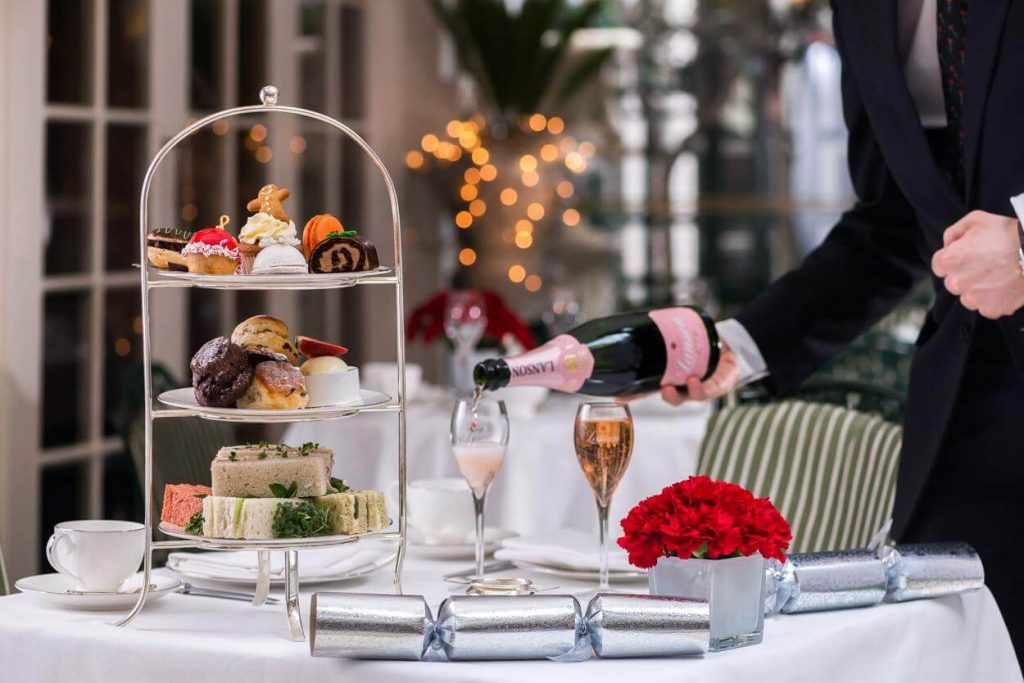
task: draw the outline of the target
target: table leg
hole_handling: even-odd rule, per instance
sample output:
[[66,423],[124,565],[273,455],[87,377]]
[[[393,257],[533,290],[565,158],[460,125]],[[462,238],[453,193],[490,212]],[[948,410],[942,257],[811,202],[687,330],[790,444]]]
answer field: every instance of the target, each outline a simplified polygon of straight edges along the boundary
[[285,556],[286,609],[292,641],[304,641],[305,637],[301,621],[299,598],[298,551],[294,550],[286,550]]
[[270,582],[270,550],[258,550],[258,570],[256,586],[254,591],[253,606],[257,607],[263,605],[268,597]]

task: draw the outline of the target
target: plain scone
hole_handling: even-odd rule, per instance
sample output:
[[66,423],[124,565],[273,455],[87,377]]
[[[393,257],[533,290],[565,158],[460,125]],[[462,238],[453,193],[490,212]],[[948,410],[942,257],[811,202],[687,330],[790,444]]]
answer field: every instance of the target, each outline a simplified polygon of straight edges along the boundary
[[310,400],[306,391],[304,379],[298,368],[284,361],[263,361],[256,366],[252,381],[246,391],[236,402],[239,409],[265,409],[288,410],[305,408]]
[[291,342],[289,329],[283,321],[270,316],[262,315],[251,317],[238,324],[231,334],[231,341],[246,350],[258,352],[266,350],[284,355],[290,363],[295,364],[298,360],[297,350]]

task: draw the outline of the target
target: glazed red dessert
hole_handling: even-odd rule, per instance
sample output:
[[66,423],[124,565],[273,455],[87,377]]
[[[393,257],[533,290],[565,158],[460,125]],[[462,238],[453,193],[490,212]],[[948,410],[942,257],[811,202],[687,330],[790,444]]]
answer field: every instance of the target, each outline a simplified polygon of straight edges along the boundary
[[191,247],[190,251],[195,252],[209,254],[209,253],[230,252],[238,249],[238,242],[232,235],[225,230],[215,227],[209,227],[201,230],[195,233],[189,241]]

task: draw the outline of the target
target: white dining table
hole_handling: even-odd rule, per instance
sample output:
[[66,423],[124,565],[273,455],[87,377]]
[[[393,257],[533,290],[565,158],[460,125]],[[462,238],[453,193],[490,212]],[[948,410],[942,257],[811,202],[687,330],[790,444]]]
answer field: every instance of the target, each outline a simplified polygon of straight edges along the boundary
[[[128,627],[111,626],[118,613],[68,611],[41,605],[25,594],[0,598],[0,681],[15,683],[121,682],[183,683],[351,681],[355,683],[417,683],[421,681],[477,681],[518,683],[575,680],[596,683],[699,681],[703,683],[750,681],[861,683],[865,681],[951,683],[974,681],[1013,682],[1022,680],[1004,623],[989,591],[982,591],[930,600],[843,611],[766,618],[763,643],[753,646],[695,657],[588,661],[577,663],[542,661],[446,662],[361,661],[310,657],[309,643],[290,641],[281,604],[256,608],[245,603],[173,594],[150,606]],[[408,561],[404,581],[404,593],[424,595],[433,612],[452,589],[440,579],[447,572],[465,568],[467,562],[427,560],[413,556]],[[386,569],[349,583],[316,587],[320,591],[391,592],[391,575]],[[559,579],[560,592],[577,592],[584,601],[592,585]],[[302,592],[303,618],[308,618],[310,591]],[[551,584],[551,577],[533,576],[539,583]]]
[[[487,524],[527,535],[558,529],[577,529],[597,534],[597,517],[593,494],[580,469],[573,446],[573,422],[580,397],[553,393],[537,412],[526,412],[510,404],[510,439],[504,463],[489,492],[487,502]],[[635,430],[632,460],[616,491],[610,511],[613,532],[618,529],[618,523],[636,503],[695,472],[699,449],[711,411],[707,404],[689,404],[684,408],[672,408],[652,396],[632,405]],[[335,450],[334,475],[357,487],[392,491],[397,478],[397,417],[393,414],[376,413],[335,421],[292,424],[281,438],[287,443],[317,442]],[[449,427],[454,397],[434,393],[434,398],[410,403],[407,414],[407,464],[409,480],[460,476],[449,440]]]

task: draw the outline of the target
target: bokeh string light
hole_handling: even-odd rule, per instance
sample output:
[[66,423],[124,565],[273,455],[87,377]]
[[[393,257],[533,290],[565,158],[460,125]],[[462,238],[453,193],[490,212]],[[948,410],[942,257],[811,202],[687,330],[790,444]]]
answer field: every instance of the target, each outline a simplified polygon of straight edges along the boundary
[[[458,182],[453,189],[456,206],[454,221],[459,230],[479,230],[493,223],[504,241],[520,250],[537,249],[539,235],[536,227],[559,225],[564,229],[577,227],[582,219],[580,212],[572,206],[545,206],[544,188],[553,187],[556,202],[567,202],[577,194],[573,178],[585,173],[597,147],[590,141],[579,141],[565,134],[565,122],[561,117],[534,113],[521,119],[514,134],[524,141],[519,154],[510,159],[499,153],[500,163],[493,153],[495,138],[482,115],[475,114],[467,119],[453,119],[447,122],[442,132],[422,135],[418,149],[409,150],[405,156],[405,164],[411,171],[426,172],[459,163],[453,170]],[[543,278],[538,274],[529,272],[522,263],[507,263],[508,280],[532,293],[543,289]],[[458,250],[458,261],[465,268],[477,264],[478,254],[474,249],[466,247]],[[496,206],[494,219],[486,222],[480,220],[488,211],[489,206]],[[256,140],[250,131],[254,151],[259,154],[261,138]]]

